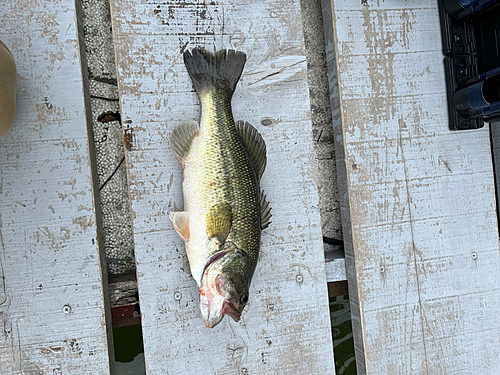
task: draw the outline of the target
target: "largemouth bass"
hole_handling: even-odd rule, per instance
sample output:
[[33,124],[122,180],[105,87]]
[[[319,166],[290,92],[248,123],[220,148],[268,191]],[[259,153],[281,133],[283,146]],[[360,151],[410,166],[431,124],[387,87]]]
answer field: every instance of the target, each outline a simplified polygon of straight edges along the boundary
[[194,121],[183,122],[170,135],[171,148],[183,169],[184,212],[170,212],[170,217],[177,232],[184,241],[192,276],[198,284],[200,309],[207,327],[215,327],[226,314],[238,322],[249,297],[249,287],[257,263],[260,246],[261,230],[267,228],[271,216],[269,205],[258,184],[266,165],[266,147],[261,135],[252,125],[242,121],[234,122],[231,107],[231,99],[246,62],[246,55],[242,52],[231,50],[221,50],[213,54],[199,48],[184,52],[184,62],[201,102],[201,119],[199,124]]

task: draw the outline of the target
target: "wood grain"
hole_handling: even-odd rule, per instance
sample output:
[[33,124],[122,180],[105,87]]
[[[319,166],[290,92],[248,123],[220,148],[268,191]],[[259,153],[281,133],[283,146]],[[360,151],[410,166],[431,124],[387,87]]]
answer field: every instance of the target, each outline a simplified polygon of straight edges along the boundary
[[0,3],[0,39],[10,47],[16,61],[18,73],[18,102],[16,119],[10,132],[0,140],[0,270],[1,274],[0,323],[2,328],[0,336],[0,374],[110,374],[109,357],[113,355],[106,326],[106,316],[109,310],[103,286],[106,282],[100,258],[90,154],[89,149],[90,137],[87,132],[88,99],[84,95],[84,83],[82,79],[81,46],[78,35],[77,16],[74,2],[40,0],[23,2],[7,0]]
[[[189,3],[154,1],[113,0],[111,4],[123,121],[133,129],[134,145],[127,155],[144,343],[147,374],[209,373],[214,374],[289,374],[333,374],[333,355],[317,191],[312,176],[311,152],[312,144],[305,57],[302,39],[299,1],[275,2],[200,2]],[[257,127],[267,144],[268,162],[261,184],[270,201],[273,212],[272,225],[263,232],[260,261],[253,279],[249,303],[239,324],[227,318],[213,330],[205,328],[199,311],[196,284],[182,269],[183,244],[174,231],[167,214],[170,210],[181,209],[183,200],[181,191],[182,171],[169,147],[168,134],[180,121],[199,117],[199,102],[182,61],[182,51],[200,45],[209,49],[236,48],[247,53],[247,64],[232,101],[235,118],[248,121]]]
[[[342,124],[339,140],[343,147],[343,162],[346,173],[339,183],[348,200],[342,211],[349,214],[348,228],[353,243],[346,242],[346,266],[350,292],[358,373],[377,374],[495,374],[500,371],[499,346],[500,324],[497,318],[500,289],[495,281],[500,273],[498,230],[488,128],[471,132],[452,132],[448,130],[445,85],[437,5],[434,1],[396,1],[388,2],[343,0],[332,2],[325,0],[324,4],[325,16],[333,21],[326,32],[335,60],[330,59],[330,78],[333,90],[338,90]],[[338,73],[338,88],[333,85]]]

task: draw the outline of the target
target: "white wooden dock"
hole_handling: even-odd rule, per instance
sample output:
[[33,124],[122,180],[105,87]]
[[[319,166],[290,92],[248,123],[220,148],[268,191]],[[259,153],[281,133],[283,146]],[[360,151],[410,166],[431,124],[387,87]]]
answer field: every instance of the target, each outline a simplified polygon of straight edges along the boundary
[[[346,259],[324,261],[317,191],[313,176],[310,108],[299,1],[207,2],[179,2],[110,0],[123,131],[132,137],[126,154],[146,369],[147,374],[335,374],[326,281],[341,281],[347,268],[358,374],[500,374],[500,285],[500,259],[494,178],[488,128],[470,132],[449,132],[437,4],[434,0],[415,1],[322,0],[331,91]],[[79,3],[57,0],[3,1],[0,5],[0,39],[13,51],[19,78],[17,118],[10,132],[0,140],[0,324],[0,374],[114,374],[110,308],[92,136],[85,52],[82,38]],[[198,46],[239,49],[247,53],[247,63],[233,99],[233,115],[256,126],[266,142],[269,161],[261,183],[273,209],[272,225],[263,232],[261,255],[252,283],[249,302],[238,324],[226,317],[215,329],[206,329],[199,311],[196,283],[183,269],[183,242],[176,235],[167,212],[182,208],[182,171],[169,147],[168,134],[180,121],[199,117],[200,105],[182,61],[182,51]],[[135,298],[134,281],[127,280],[128,295],[122,299]]]

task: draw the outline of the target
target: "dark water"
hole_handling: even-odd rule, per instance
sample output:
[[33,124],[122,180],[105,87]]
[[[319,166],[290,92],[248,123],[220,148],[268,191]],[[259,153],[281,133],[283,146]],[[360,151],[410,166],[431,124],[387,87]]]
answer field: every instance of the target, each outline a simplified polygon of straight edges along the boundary
[[141,325],[132,325],[130,326],[113,328],[115,355],[115,365],[116,375],[145,375],[145,369],[142,340]]
[[340,295],[342,296],[331,297],[329,298],[330,304],[330,312],[334,350],[336,375],[356,375],[356,368],[354,352],[353,335],[352,329],[350,308],[348,295]]

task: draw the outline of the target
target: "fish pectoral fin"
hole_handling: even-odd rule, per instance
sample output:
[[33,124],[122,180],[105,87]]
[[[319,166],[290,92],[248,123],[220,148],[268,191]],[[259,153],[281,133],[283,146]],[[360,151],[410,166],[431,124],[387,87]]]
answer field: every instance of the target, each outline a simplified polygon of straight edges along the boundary
[[199,124],[194,120],[189,120],[183,122],[176,127],[170,134],[170,141],[171,147],[177,160],[178,160],[182,167],[184,167],[185,161],[190,149],[193,140],[196,135],[199,131]]
[[232,222],[232,213],[230,205],[226,203],[220,203],[210,207],[206,215],[206,229],[207,235],[209,239],[217,238],[223,243],[224,243],[229,234],[231,228]]
[[252,161],[257,177],[260,179],[265,169],[267,161],[266,154],[266,146],[264,141],[261,135],[256,128],[247,122],[239,120],[235,124],[237,132]]
[[272,216],[271,212],[271,208],[263,191],[261,191],[260,196],[261,221],[261,230],[263,230],[267,228],[271,222],[270,219]]
[[173,224],[175,229],[178,234],[184,241],[188,241],[190,236],[189,223],[189,217],[187,212],[171,212],[170,211],[169,216]]

